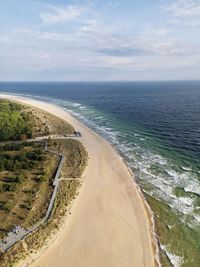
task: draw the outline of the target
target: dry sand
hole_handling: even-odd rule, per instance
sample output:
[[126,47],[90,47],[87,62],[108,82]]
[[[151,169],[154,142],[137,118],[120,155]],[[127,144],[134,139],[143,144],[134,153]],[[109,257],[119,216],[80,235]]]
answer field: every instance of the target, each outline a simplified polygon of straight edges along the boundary
[[82,133],[80,140],[84,145],[88,152],[89,156],[89,161],[88,166],[84,174],[84,182],[78,198],[75,202],[72,209],[72,213],[60,233],[58,237],[42,254],[31,266],[34,267],[150,267],[157,266],[155,254],[155,246],[153,246],[152,230],[148,212],[145,206],[144,201],[138,189],[121,157],[116,152],[107,142],[91,130],[60,108],[53,105],[38,101],[21,97],[9,97],[33,106],[38,107],[62,118],[74,126],[74,128]]

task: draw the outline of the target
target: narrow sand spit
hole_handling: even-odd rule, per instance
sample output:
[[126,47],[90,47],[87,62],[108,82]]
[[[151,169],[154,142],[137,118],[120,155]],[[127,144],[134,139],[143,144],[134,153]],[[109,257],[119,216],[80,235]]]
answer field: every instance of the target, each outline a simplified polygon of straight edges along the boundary
[[[34,267],[151,267],[156,266],[155,248],[153,245],[153,239],[151,235],[151,225],[145,205],[136,185],[133,181],[130,173],[121,158],[107,142],[87,127],[60,108],[51,104],[46,103],[22,97],[8,96],[6,97],[40,108],[60,117],[70,123],[74,128],[82,133],[81,141],[87,150],[89,155],[89,161],[88,166],[84,174],[84,182],[78,198],[72,208],[72,213],[63,228],[56,241],[51,244],[31,266]],[[5,95],[0,96],[5,98]]]

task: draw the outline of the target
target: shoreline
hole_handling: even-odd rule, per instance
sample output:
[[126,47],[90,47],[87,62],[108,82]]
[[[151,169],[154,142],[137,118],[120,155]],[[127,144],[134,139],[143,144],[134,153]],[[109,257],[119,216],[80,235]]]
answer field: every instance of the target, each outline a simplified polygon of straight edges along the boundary
[[[92,130],[87,127],[66,111],[60,107],[55,105],[28,98],[17,96],[5,95],[1,94],[0,96],[22,102],[32,106],[38,107],[50,113],[54,110],[56,111],[56,115],[64,119],[72,125],[78,127],[87,135],[94,138],[94,141],[101,150],[101,146],[106,150],[110,151],[109,153],[120,166],[121,175],[126,175],[122,182],[121,176],[117,177],[117,168],[115,165],[111,167],[107,164],[107,168],[103,173],[112,172],[114,183],[111,184],[112,188],[105,193],[101,191],[105,194],[112,193],[116,193],[115,183],[117,183],[118,191],[116,198],[120,198],[121,186],[124,190],[123,192],[126,202],[121,196],[121,202],[124,202],[123,205],[119,203],[118,209],[113,215],[118,219],[118,214],[123,208],[127,210],[124,218],[121,219],[120,224],[115,220],[113,223],[112,214],[109,219],[109,213],[104,206],[104,209],[107,225],[102,221],[99,229],[107,232],[107,236],[104,236],[104,240],[98,240],[102,237],[93,229],[97,239],[98,244],[101,250],[99,254],[94,250],[97,253],[95,258],[92,254],[88,255],[88,262],[82,265],[83,261],[71,257],[71,263],[76,264],[68,266],[132,266],[139,267],[154,266],[160,266],[159,259],[159,250],[158,241],[156,237],[154,217],[152,212],[148,204],[139,187],[133,178],[135,176],[125,161],[117,150],[100,136]],[[43,252],[32,266],[53,266],[53,262],[50,260],[48,265],[40,265],[41,263],[46,264],[48,255],[50,255],[52,260],[56,260],[54,255],[52,259],[52,244],[41,252]],[[92,182],[86,170],[86,174],[84,174],[86,180],[83,184],[80,190],[80,196],[79,195],[72,208],[72,213],[78,213],[77,204],[81,210],[80,198],[84,201],[83,192],[83,187],[85,188],[88,181]],[[59,237],[62,233],[67,232],[68,224],[70,224],[74,215],[70,215],[69,222],[62,226],[55,243],[59,242]],[[92,152],[91,143],[88,142],[87,137],[83,140],[80,139],[88,152],[90,158]],[[130,228],[134,228],[138,228],[139,234],[135,229],[131,229],[138,238],[134,242],[135,236],[130,236]],[[78,232],[83,235],[81,240],[83,246],[84,244],[84,238],[87,239],[87,233],[85,236],[78,228]],[[67,236],[64,241],[68,251],[71,249],[69,245],[70,241],[66,240]],[[119,262],[119,254],[123,252],[124,260],[123,262]],[[116,209],[115,203],[110,196],[111,206],[112,208]],[[112,255],[112,258],[102,246],[102,242]],[[63,252],[63,257],[70,258],[65,249]],[[124,235],[121,234],[126,234],[128,241],[124,242]],[[99,216],[99,210],[96,210],[94,215]],[[116,230],[112,233],[111,227],[116,227]],[[136,256],[138,255],[138,259],[134,259],[133,254]],[[119,248],[111,248],[119,245],[118,241],[120,244]],[[137,203],[132,203],[134,197]],[[108,244],[105,243],[105,238],[109,238],[107,240]],[[55,244],[54,252],[58,249]],[[89,188],[90,193],[92,192],[93,188]],[[89,235],[91,228],[87,229]],[[79,236],[75,233],[76,238],[79,239]],[[97,186],[101,186],[97,180]],[[129,202],[132,202],[128,208],[126,205],[130,204]],[[82,249],[77,245],[76,249]],[[74,251],[74,255],[79,254]],[[61,266],[65,266],[62,261]],[[89,211],[87,215],[91,215]],[[106,235],[102,231],[102,235]],[[75,225],[72,225],[74,230]],[[90,161],[88,165],[92,164]],[[75,242],[77,240],[71,239]],[[99,147],[98,143],[101,143]],[[120,230],[120,236],[118,233]],[[67,233],[69,236],[71,233]],[[136,248],[137,246],[141,248]]]
[[[148,220],[150,225],[152,226],[150,228],[151,230],[152,244],[154,252],[155,252],[155,267],[163,267],[161,266],[160,255],[160,250],[161,250],[157,236],[156,228],[155,219],[153,212],[145,197],[142,192],[142,190],[138,184],[136,182],[134,177],[134,173],[128,164],[125,157],[124,157],[122,152],[121,152],[109,142],[110,141],[105,140],[114,150],[118,155],[121,159],[128,170],[130,174],[134,184],[136,187],[142,199],[147,215]],[[74,115],[69,114],[72,116]],[[102,138],[101,135],[100,137]],[[75,118],[76,120],[76,117]]]
[[[160,247],[159,242],[157,236],[156,229],[155,218],[152,210],[145,197],[144,196],[140,187],[136,182],[134,178],[134,174],[130,167],[128,165],[124,158],[122,156],[122,161],[123,159],[124,163],[129,171],[133,180],[133,182],[135,185],[141,197],[144,204],[147,215],[148,220],[150,225],[152,226],[150,228],[151,230],[152,244],[154,252],[155,252],[155,266],[158,267],[163,267],[161,266],[160,257]],[[118,153],[120,157],[121,157],[120,153],[116,149],[116,153]]]

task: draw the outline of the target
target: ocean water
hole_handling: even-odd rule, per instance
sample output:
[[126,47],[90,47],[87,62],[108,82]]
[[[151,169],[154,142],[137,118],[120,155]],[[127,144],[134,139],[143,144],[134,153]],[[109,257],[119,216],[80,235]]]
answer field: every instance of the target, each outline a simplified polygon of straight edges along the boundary
[[134,173],[136,181],[140,186],[155,215],[156,227],[162,251],[162,258],[163,266],[175,266],[200,267],[200,261],[200,82],[189,82],[130,82],[72,83],[0,83],[0,92],[29,96],[57,104],[73,114],[106,139],[118,150]]

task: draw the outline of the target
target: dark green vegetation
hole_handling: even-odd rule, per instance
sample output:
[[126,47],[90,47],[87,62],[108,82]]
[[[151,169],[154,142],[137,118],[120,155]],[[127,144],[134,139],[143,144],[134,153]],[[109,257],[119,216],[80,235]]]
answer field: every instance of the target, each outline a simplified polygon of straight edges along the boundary
[[[171,253],[179,256],[183,258],[183,262],[180,267],[199,267],[200,259],[200,226],[198,225],[194,228],[188,226],[185,219],[181,220],[180,214],[176,214],[167,204],[163,203],[148,195],[145,195],[155,215],[156,225],[157,232],[161,243],[165,245]],[[161,255],[162,262],[162,266],[165,267],[171,266],[168,259],[163,252]],[[183,190],[179,191],[179,193]]]
[[[44,159],[41,148],[43,149],[43,147],[39,146],[35,146],[36,143],[22,143],[20,144],[12,144],[0,145],[0,171],[9,171],[14,172],[23,169],[27,169],[31,170],[36,164],[37,161],[41,161]],[[32,151],[30,148],[31,147],[37,148],[36,149]]]
[[32,134],[33,125],[31,117],[29,113],[24,112],[24,108],[23,106],[16,103],[5,100],[0,100],[0,141],[15,140],[30,138]]

